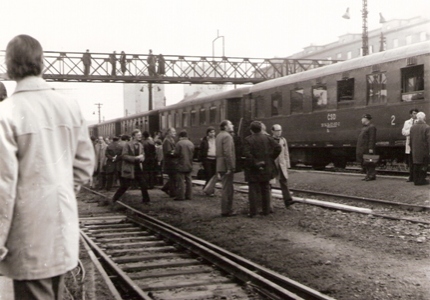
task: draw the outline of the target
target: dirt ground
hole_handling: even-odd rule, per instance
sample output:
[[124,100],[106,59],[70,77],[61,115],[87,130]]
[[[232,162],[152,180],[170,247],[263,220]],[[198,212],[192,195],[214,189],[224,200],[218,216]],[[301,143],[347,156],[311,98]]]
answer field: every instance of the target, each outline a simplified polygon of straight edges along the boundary
[[[251,219],[247,217],[248,209],[247,194],[236,193],[234,204],[237,216],[225,218],[220,216],[220,190],[215,197],[202,196],[201,187],[195,186],[193,201],[173,201],[159,189],[150,190],[151,204],[141,204],[138,190],[128,191],[122,201],[164,221],[269,268],[336,299],[361,299],[365,300],[382,299],[397,299],[426,300],[430,299],[430,253],[429,249],[430,226],[388,220],[366,215],[345,212],[297,203],[288,209],[284,208],[281,199],[274,199],[274,213],[268,216],[260,216]],[[430,202],[429,186],[414,186],[401,179],[380,178],[371,182],[362,182],[359,176],[341,176],[334,174],[320,174],[291,171],[288,185],[292,188],[326,191],[398,201],[405,201],[428,206]],[[80,213],[86,216],[89,212],[103,211],[109,207],[97,205],[98,197],[89,195],[84,192],[80,196]]]

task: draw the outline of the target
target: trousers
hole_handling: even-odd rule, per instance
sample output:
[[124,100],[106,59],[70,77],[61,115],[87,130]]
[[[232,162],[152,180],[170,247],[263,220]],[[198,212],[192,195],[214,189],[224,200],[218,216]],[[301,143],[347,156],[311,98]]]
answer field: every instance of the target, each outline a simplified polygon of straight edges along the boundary
[[60,275],[54,277],[42,279],[34,280],[13,280],[14,292],[14,296],[16,300],[62,300],[64,292],[64,275]]

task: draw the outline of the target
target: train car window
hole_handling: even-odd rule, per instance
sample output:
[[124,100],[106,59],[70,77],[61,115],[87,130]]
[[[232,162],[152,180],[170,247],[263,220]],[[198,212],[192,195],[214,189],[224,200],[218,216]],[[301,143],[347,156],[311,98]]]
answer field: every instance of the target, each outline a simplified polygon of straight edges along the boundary
[[401,76],[402,80],[401,84],[402,92],[402,101],[409,102],[415,100],[420,100],[424,99],[424,65],[418,65],[416,66],[407,67],[401,69]]
[[303,113],[303,108],[304,90],[302,89],[296,89],[290,91],[290,110],[292,114]]
[[217,112],[216,106],[212,106],[211,108],[210,106],[210,118],[209,122],[212,124],[217,122],[216,117],[216,110]]
[[177,112],[175,112],[175,117],[176,121],[175,119],[176,123],[175,124],[177,125],[175,125],[178,129],[180,126],[180,114]]
[[370,105],[381,104],[386,103],[387,99],[387,81],[386,74],[384,73],[379,73],[375,74],[367,75],[367,104]]
[[190,114],[190,120],[191,124],[189,125],[194,126],[198,125],[197,124],[197,121],[196,110],[193,109]]
[[174,121],[173,119],[174,115],[171,111],[171,113],[169,113],[168,118],[168,127],[171,128],[169,127],[174,127]]
[[162,127],[164,128],[168,128],[167,119],[167,118],[166,114],[162,114]]
[[322,110],[327,108],[328,100],[327,91],[327,87],[324,85],[320,85],[316,86],[312,86],[312,108],[314,111],[317,110]]
[[280,114],[282,107],[282,94],[279,92],[277,92],[271,95],[272,109],[271,114],[272,116],[276,116]]
[[188,119],[188,112],[183,112],[182,115],[182,126],[183,128],[188,127],[189,122]]
[[200,113],[199,117],[200,119],[200,123],[201,125],[205,125],[206,123],[206,111],[203,107],[201,110],[200,108]]
[[337,82],[337,101],[340,102],[346,101],[350,101],[354,100],[354,82],[355,82],[354,78],[347,78],[349,79],[345,79],[338,81]]

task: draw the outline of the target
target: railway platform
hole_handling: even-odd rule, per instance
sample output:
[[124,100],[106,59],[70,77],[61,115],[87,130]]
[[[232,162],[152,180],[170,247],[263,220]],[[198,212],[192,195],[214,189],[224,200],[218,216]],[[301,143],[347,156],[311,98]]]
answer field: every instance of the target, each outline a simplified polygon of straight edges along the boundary
[[14,300],[13,289],[13,283],[11,279],[0,275],[0,300]]

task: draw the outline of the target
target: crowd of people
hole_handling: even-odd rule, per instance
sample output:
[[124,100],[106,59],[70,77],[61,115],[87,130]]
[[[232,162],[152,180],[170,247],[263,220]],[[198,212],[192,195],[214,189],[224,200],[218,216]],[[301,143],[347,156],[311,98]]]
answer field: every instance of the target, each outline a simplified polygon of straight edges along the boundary
[[[114,203],[135,183],[141,190],[143,203],[151,202],[148,190],[162,184],[162,172],[168,175],[168,181],[160,189],[177,201],[191,200],[193,196],[191,177],[195,149],[186,132],[181,130],[177,141],[175,128],[169,128],[163,139],[158,132],[152,136],[137,129],[132,131],[131,136],[90,138],[78,103],[57,92],[43,80],[43,48],[37,40],[27,35],[20,35],[13,38],[7,45],[5,58],[8,77],[17,82],[15,92],[8,98],[5,89],[0,95],[0,147],[3,151],[0,160],[0,273],[13,279],[15,299],[61,299],[64,292],[64,275],[77,266],[79,254],[79,223],[76,196],[83,184],[95,184],[101,189],[111,190],[115,182],[119,182],[119,186],[112,199]],[[234,134],[234,124],[229,120],[223,120],[219,125],[219,132],[213,127],[208,128],[200,146],[200,157],[206,174],[206,183],[203,191],[208,195],[213,195],[216,181],[222,182],[221,217],[229,217],[237,215],[233,208],[234,192],[233,186],[234,174],[244,169],[245,179],[249,184],[249,217],[255,217],[261,205],[261,215],[269,215],[272,211],[270,187],[279,181],[284,202],[287,209],[294,203],[288,188],[288,169],[290,165],[287,140],[282,135],[282,127],[278,124],[272,125],[270,135],[261,121],[253,121],[250,125],[250,133],[243,141]],[[426,124],[426,114],[415,109],[410,111],[411,118],[405,122],[402,134],[407,137],[405,151],[409,159],[411,172],[408,180],[417,185],[429,184],[426,178],[430,155],[430,126]],[[363,126],[357,140],[357,160],[362,163],[366,175],[364,181],[376,180],[374,165],[365,156],[375,154],[376,128],[371,122],[372,116],[365,114],[361,120]]]
[[[155,56],[150,48],[146,61],[147,65],[147,72],[148,76],[153,77],[161,76],[159,77],[165,76],[165,60],[162,54]],[[110,76],[116,76],[117,67],[116,65],[118,60],[120,64],[120,68],[122,75],[126,75],[127,70],[128,70],[131,76],[130,70],[127,69],[127,63],[130,61],[127,58],[127,54],[123,51],[121,51],[119,59],[117,57],[116,50],[108,56],[108,61],[111,65],[111,69]],[[92,56],[88,48],[82,56],[81,60],[83,64],[84,68],[84,76],[89,76],[91,71]]]

